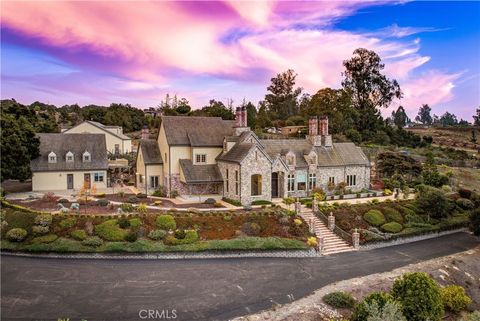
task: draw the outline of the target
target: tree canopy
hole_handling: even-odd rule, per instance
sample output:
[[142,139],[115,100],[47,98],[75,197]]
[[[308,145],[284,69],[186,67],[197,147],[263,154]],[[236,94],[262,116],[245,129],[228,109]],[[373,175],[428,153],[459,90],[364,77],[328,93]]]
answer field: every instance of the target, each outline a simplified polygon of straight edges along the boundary
[[428,104],[423,104],[420,108],[418,114],[415,119],[416,121],[421,123],[425,125],[430,125],[433,123],[433,119],[431,115],[431,109]]

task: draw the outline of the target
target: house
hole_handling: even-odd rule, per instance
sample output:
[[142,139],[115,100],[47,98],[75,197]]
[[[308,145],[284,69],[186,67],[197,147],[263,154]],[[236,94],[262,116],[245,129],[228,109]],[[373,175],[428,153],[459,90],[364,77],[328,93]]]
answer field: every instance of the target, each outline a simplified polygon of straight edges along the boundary
[[92,121],[87,120],[69,129],[61,132],[65,134],[80,133],[104,134],[106,138],[106,148],[109,153],[115,155],[130,153],[132,150],[132,145],[131,138],[123,134],[123,129],[119,126],[110,126],[104,125],[98,122]]
[[40,156],[31,161],[32,179],[32,191],[67,190],[69,189],[76,190],[80,189],[86,183],[91,188],[94,184],[97,189],[103,189],[107,187],[107,170],[108,166],[106,146],[106,135],[102,134],[46,134],[42,133],[37,135],[40,141]]
[[308,135],[306,139],[260,139],[247,127],[247,110],[239,108],[236,112],[235,122],[213,117],[163,117],[157,141],[141,141],[137,157],[137,185],[150,193],[160,185],[169,193],[191,195],[212,194],[240,201],[244,204],[250,204],[256,200],[268,200],[290,196],[295,197],[307,197],[316,188],[324,189],[344,182],[349,190],[357,191],[370,186],[370,163],[361,149],[352,143],[333,143],[332,137],[328,132],[328,118],[313,117],[309,120]]

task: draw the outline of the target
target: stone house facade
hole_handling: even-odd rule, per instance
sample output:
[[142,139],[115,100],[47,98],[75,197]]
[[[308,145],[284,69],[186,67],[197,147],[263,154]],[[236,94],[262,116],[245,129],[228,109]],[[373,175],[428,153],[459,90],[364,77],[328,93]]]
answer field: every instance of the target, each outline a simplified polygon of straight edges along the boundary
[[[155,182],[146,188],[147,193],[161,187],[168,194],[204,195],[211,194],[239,201],[243,204],[250,204],[257,200],[269,200],[286,197],[307,197],[316,189],[320,188],[326,191],[331,187],[343,183],[354,192],[370,187],[370,163],[361,149],[352,143],[333,143],[332,137],[328,132],[328,118],[310,118],[308,127],[309,133],[306,139],[277,139],[261,140],[247,126],[246,109],[237,108],[235,122],[213,117],[163,117],[157,141],[144,140],[140,144],[137,159],[137,186],[143,186],[142,182]],[[155,165],[148,175],[140,168],[150,166],[143,161],[146,154],[151,154],[147,161]],[[152,180],[151,175],[159,178]],[[148,153],[152,149],[156,150],[152,153]]]

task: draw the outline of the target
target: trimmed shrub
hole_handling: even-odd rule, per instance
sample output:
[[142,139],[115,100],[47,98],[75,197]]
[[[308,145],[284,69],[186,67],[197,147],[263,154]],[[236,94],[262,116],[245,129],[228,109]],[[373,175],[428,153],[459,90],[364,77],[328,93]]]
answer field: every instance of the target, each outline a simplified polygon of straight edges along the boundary
[[185,230],[182,230],[179,229],[175,230],[174,234],[175,238],[180,239],[184,239],[186,235],[186,234]]
[[129,227],[130,225],[129,221],[126,217],[122,217],[118,219],[118,224],[120,228],[125,229]]
[[381,228],[384,232],[393,233],[398,233],[403,230],[403,226],[400,224],[396,222],[388,222],[390,223],[383,224],[381,227]]
[[97,247],[102,245],[103,244],[103,240],[100,237],[96,236],[91,236],[82,241],[82,245],[93,247]]
[[131,231],[125,236],[125,240],[129,242],[135,242],[138,238],[137,232],[135,231]]
[[456,204],[461,208],[465,210],[473,209],[475,206],[473,202],[468,199],[464,198],[460,198],[456,200]]
[[57,203],[66,204],[64,203],[69,203],[69,201],[67,199],[63,198],[59,199],[57,202]]
[[325,303],[335,308],[353,308],[355,304],[355,299],[349,293],[345,292],[331,292],[333,293],[326,294],[322,299]]
[[444,193],[448,193],[452,192],[452,188],[448,185],[442,185],[441,187],[442,191],[446,192]]
[[384,306],[380,306],[375,300],[371,303],[366,305],[366,310],[368,311],[369,317],[366,321],[408,321],[403,314],[401,304],[395,301],[390,302],[386,302]]
[[124,212],[132,212],[134,209],[133,205],[129,203],[122,203],[120,206],[121,210]]
[[416,200],[417,205],[421,209],[427,214],[434,218],[442,218],[447,217],[449,213],[451,208],[451,201],[447,199],[443,192],[435,187],[426,186],[421,189],[417,195]]
[[350,321],[364,321],[369,319],[370,315],[367,309],[367,305],[376,302],[380,308],[383,308],[387,302],[392,302],[394,301],[393,297],[389,294],[385,292],[373,292],[365,297],[361,303],[355,306],[355,308]]
[[83,230],[77,229],[70,232],[70,236],[75,239],[81,241],[85,240],[87,237],[87,233]]
[[157,230],[153,230],[149,232],[148,237],[149,238],[153,240],[160,240],[164,238],[167,234],[168,233],[164,230],[159,229]]
[[95,231],[98,236],[105,240],[110,241],[123,241],[125,238],[128,232],[120,228],[117,220],[116,219],[112,219],[104,222],[100,224],[95,226]]
[[195,242],[199,240],[198,233],[194,230],[189,230],[185,231],[185,237],[182,239],[178,239],[172,235],[168,235],[164,238],[163,243],[166,245],[175,245],[190,244]]
[[212,205],[216,203],[216,200],[212,198],[207,198],[204,202],[204,204],[208,204]]
[[50,234],[46,235],[34,238],[31,242],[33,244],[39,244],[43,243],[46,244],[51,243],[58,239],[58,236],[55,234]]
[[100,199],[96,201],[96,203],[98,206],[102,206],[104,207],[109,205],[110,203],[110,201],[106,199]]
[[147,205],[146,203],[140,203],[137,207],[137,211],[140,213],[147,213],[148,210]]
[[231,199],[224,197],[222,200],[233,205],[238,207],[242,206],[241,202],[240,201]]
[[467,307],[472,301],[465,292],[465,290],[463,287],[455,285],[451,285],[445,287],[441,289],[441,293],[444,307],[448,310],[457,313],[467,308]]
[[147,195],[144,193],[139,193],[135,195],[137,196],[136,197],[140,199],[140,198],[143,199],[147,198]]
[[166,215],[161,215],[157,216],[156,220],[156,224],[158,228],[165,230],[175,230],[176,228],[176,223],[174,218],[172,215],[164,214]]
[[269,201],[265,200],[254,200],[256,201],[252,201],[251,205],[268,205],[273,204]]
[[68,217],[70,218],[63,219],[63,220],[59,222],[59,226],[63,229],[70,228],[74,227],[76,225],[77,219],[74,217]]
[[50,229],[49,226],[36,225],[32,227],[32,233],[35,235],[43,235],[49,233]]
[[19,228],[14,228],[6,232],[6,237],[9,241],[16,242],[21,242],[26,238],[28,233],[27,232],[25,229]]
[[52,215],[48,214],[40,214],[35,217],[35,223],[36,225],[45,226],[49,226],[52,222]]
[[137,218],[133,218],[129,220],[129,223],[130,227],[135,228],[141,227],[142,223],[141,219]]
[[472,191],[468,189],[464,188],[460,188],[458,191],[459,194],[461,198],[465,198],[470,199],[472,194]]
[[261,227],[258,223],[252,222],[247,222],[242,225],[242,231],[246,234],[250,236],[255,236],[259,235],[261,231]]
[[385,217],[388,222],[392,222],[403,223],[403,218],[399,211],[393,208],[387,207],[386,207],[382,209],[382,211]]
[[404,216],[405,217],[411,215],[409,216],[414,216],[416,215],[415,211],[409,208],[403,206],[399,208],[401,212]]
[[363,217],[365,221],[374,226],[380,226],[386,223],[386,221],[384,215],[378,210],[374,210],[372,209],[365,213]]
[[402,304],[403,315],[410,321],[424,321],[428,320],[433,321],[438,321],[444,316],[444,311],[441,290],[438,284],[429,276],[423,272],[416,272],[412,273],[407,273],[395,280],[391,292],[393,297]]
[[97,193],[95,196],[98,198],[105,198],[106,196],[107,195],[103,192],[99,192],[101,193]]
[[171,245],[176,245],[178,240],[172,235],[168,235],[163,239],[163,243],[166,245],[173,246]]
[[130,196],[129,198],[128,196],[127,202],[130,203],[137,203],[139,202],[139,198],[138,198],[135,196]]

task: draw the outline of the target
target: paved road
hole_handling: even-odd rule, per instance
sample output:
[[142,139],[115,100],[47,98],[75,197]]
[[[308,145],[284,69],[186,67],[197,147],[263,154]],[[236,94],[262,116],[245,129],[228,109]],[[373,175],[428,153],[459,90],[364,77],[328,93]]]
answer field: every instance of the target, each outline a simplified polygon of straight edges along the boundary
[[140,320],[148,314],[141,309],[169,312],[170,317],[174,316],[171,310],[176,310],[176,320],[222,320],[271,307],[275,303],[286,303],[292,299],[298,299],[331,282],[389,270],[409,264],[462,251],[480,245],[479,239],[465,233],[458,233],[439,238],[365,252],[356,252],[321,258],[301,259],[229,259],[156,261],[140,260],[84,260],[46,259],[2,256],[1,287],[1,308],[2,320],[56,320],[62,317],[69,317],[70,321],[84,319],[89,320]]

